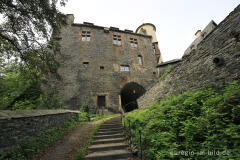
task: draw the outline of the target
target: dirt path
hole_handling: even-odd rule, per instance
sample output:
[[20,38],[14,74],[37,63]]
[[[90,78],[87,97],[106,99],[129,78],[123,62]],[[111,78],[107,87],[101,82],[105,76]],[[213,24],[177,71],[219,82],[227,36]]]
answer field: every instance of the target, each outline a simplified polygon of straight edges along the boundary
[[88,138],[88,137],[93,130],[96,125],[103,121],[104,120],[98,120],[100,121],[93,122],[80,126],[77,127],[71,131],[62,139],[56,142],[55,145],[49,148],[40,159],[41,160],[68,160],[72,158],[77,154],[78,150],[83,144],[87,142]]

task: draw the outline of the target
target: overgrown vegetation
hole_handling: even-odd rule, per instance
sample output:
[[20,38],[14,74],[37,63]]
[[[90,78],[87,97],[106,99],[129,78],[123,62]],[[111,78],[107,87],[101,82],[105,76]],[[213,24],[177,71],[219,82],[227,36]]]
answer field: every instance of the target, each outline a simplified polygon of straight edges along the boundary
[[[126,116],[126,124],[130,119],[132,133],[134,133],[133,126],[136,126],[136,130],[142,130],[143,146],[143,154],[146,160],[155,159],[159,160],[168,159],[176,160],[195,159],[229,159],[240,159],[240,152],[239,154],[240,143],[240,85],[235,81],[229,84],[219,93],[212,89],[205,89],[193,92],[187,92],[177,96],[170,97],[165,100],[155,103],[149,107],[141,110],[136,110]],[[137,144],[139,141],[139,134],[132,141]],[[129,125],[126,125],[128,131],[130,130]]]
[[164,79],[166,76],[168,74],[172,71],[173,67],[172,65],[168,65],[168,67],[164,72],[161,76],[160,74],[160,77],[158,79],[159,81]]
[[0,110],[12,110],[35,109],[49,109],[58,108],[62,107],[62,105],[58,99],[58,98],[57,94],[51,93],[42,92],[40,78],[40,74],[36,73],[34,77],[32,73],[31,73],[29,69],[25,68],[24,70],[18,65],[20,64],[15,64],[14,61],[11,61],[2,68],[0,66]]

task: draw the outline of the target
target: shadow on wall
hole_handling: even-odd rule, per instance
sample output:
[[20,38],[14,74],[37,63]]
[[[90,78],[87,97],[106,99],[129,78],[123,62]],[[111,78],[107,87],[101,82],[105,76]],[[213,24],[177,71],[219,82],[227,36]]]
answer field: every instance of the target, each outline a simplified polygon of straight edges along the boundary
[[134,82],[129,82],[131,83],[128,83],[122,88],[120,94],[121,92],[121,101],[122,107],[124,111],[125,112],[129,112],[133,110],[138,108],[138,106],[137,99],[145,93],[146,91],[143,86],[140,85]]

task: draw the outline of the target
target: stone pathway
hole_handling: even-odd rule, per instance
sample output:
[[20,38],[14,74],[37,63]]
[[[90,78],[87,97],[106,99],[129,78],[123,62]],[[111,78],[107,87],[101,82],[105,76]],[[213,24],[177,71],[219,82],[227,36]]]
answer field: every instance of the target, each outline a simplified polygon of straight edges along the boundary
[[89,153],[85,158],[87,159],[85,160],[126,160],[131,158],[131,153],[127,149],[128,145],[125,143],[125,139],[123,134],[121,122],[120,117],[116,117],[109,120],[102,124],[94,138],[92,145],[89,148],[90,152]]

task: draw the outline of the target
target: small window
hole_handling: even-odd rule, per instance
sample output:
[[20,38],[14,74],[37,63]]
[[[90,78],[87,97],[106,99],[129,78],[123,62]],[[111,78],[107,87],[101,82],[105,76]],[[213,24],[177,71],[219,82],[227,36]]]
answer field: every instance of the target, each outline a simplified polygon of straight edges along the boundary
[[129,65],[121,65],[120,67],[120,71],[124,71],[129,72],[130,70],[130,69]]
[[152,46],[154,54],[156,54],[156,49],[154,44],[152,44]]
[[88,67],[89,63],[90,62],[83,62],[83,65],[86,69]]
[[100,66],[100,70],[104,70],[104,66]]
[[89,31],[82,31],[81,38],[82,41],[90,41],[91,39],[91,32]]
[[138,64],[142,65],[143,64],[142,57],[141,55],[138,55]]
[[122,43],[121,39],[121,35],[113,35],[113,44],[121,46],[120,45],[122,44],[121,41]]
[[131,38],[130,39],[130,43],[131,47],[136,48],[138,47],[138,44],[137,39]]

